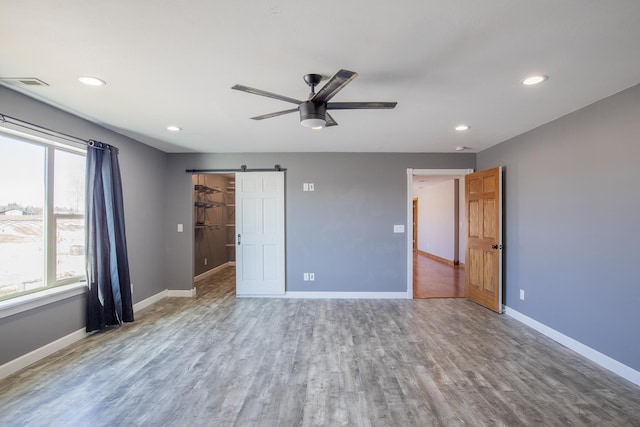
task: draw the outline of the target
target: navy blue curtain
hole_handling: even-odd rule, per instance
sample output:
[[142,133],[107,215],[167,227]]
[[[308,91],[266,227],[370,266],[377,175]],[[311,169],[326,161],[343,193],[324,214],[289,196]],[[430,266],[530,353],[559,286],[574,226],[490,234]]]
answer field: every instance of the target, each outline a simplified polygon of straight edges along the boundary
[[86,331],[90,332],[104,329],[112,325],[117,325],[134,320],[130,278],[125,231],[122,187],[117,148],[97,141],[89,141],[86,160],[86,264],[88,288],[86,310]]

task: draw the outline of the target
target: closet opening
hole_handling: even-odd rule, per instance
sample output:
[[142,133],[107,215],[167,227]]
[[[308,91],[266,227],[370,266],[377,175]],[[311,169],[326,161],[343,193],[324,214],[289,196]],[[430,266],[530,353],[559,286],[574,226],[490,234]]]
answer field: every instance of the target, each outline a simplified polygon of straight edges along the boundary
[[235,193],[235,173],[198,173],[192,175],[193,202],[194,246],[194,283],[216,272],[228,267],[235,267],[236,261],[235,229],[236,222],[235,209],[236,204]]

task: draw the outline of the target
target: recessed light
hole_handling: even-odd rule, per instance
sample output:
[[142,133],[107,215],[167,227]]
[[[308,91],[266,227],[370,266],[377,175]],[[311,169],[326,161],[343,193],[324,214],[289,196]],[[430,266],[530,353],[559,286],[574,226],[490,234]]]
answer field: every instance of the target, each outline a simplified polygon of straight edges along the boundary
[[172,126],[167,126],[166,130],[173,132],[177,132],[183,130],[180,127],[171,125]]
[[527,86],[536,85],[545,81],[549,78],[545,75],[534,75],[526,78],[522,81],[522,84]]
[[106,85],[106,82],[96,77],[90,76],[80,76],[78,80],[82,83],[86,85],[95,86],[101,86]]
[[470,129],[470,126],[468,125],[462,124],[455,127],[456,132],[457,131],[461,131],[459,132],[465,131]]
[[458,146],[454,149],[457,151],[463,151],[469,149],[469,147],[462,146]]

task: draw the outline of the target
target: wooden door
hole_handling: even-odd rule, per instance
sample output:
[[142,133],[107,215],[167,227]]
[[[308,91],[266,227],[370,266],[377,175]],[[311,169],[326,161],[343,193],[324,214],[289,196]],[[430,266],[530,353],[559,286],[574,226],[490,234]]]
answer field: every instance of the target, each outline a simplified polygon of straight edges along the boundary
[[467,221],[466,270],[466,276],[465,297],[497,312],[502,312],[502,224],[502,167],[465,175],[465,200]]
[[281,295],[285,293],[284,190],[284,172],[247,172],[236,174],[236,292],[237,296],[260,295]]

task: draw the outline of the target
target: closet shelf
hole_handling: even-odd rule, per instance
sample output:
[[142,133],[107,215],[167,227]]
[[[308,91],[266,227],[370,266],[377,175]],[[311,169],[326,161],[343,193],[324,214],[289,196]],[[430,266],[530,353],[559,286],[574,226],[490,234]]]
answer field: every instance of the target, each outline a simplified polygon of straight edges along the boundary
[[229,227],[235,227],[236,224],[227,224],[224,226]]
[[194,187],[195,191],[202,193],[211,194],[219,193],[222,192],[222,189],[217,187],[210,187],[205,185],[197,184]]
[[229,247],[235,247],[235,244],[233,243],[229,243],[231,244],[227,244],[224,246]]
[[207,229],[216,230],[220,229],[220,225],[218,224],[197,224],[193,227],[197,229]]
[[221,203],[220,203],[205,201],[195,201],[193,206],[200,208],[210,208],[221,207],[225,205]]

